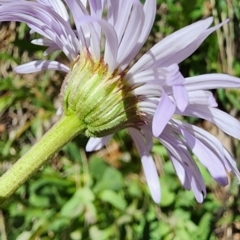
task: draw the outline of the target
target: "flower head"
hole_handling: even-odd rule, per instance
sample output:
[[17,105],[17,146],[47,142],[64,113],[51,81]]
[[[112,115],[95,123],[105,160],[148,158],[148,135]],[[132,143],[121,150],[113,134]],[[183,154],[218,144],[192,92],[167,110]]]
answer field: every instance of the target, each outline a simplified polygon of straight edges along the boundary
[[[151,138],[156,137],[166,148],[175,170],[183,186],[188,190],[192,190],[198,202],[202,202],[206,194],[205,186],[200,172],[190,152],[194,153],[216,181],[223,186],[228,183],[227,172],[232,172],[240,179],[240,175],[231,156],[219,140],[201,128],[176,120],[172,115],[193,116],[208,120],[216,125],[222,130],[231,136],[240,139],[240,125],[238,121],[229,115],[217,109],[217,104],[212,94],[207,90],[217,88],[236,88],[240,86],[240,79],[224,74],[207,74],[199,76],[184,78],[179,70],[178,64],[191,55],[210,34],[228,22],[228,20],[216,26],[209,28],[213,19],[209,18],[199,21],[179,30],[160,41],[148,51],[132,66],[130,65],[145,42],[150,32],[155,17],[156,7],[156,0],[146,0],[144,4],[137,0],[90,0],[86,1],[72,0],[67,0],[63,2],[59,0],[15,1],[0,0],[0,21],[18,21],[27,23],[31,30],[40,34],[42,38],[32,40],[34,44],[46,46],[45,56],[57,50],[63,51],[70,61],[70,67],[56,61],[38,60],[18,66],[15,71],[19,73],[27,73],[45,70],[57,70],[67,72],[67,76],[62,87],[63,109],[63,114],[67,115],[76,114],[85,126],[85,134],[91,137],[86,147],[87,151],[97,150],[105,145],[116,131],[126,128],[133,139],[140,154],[145,175],[152,196],[155,202],[159,202],[161,197],[159,180],[156,168],[150,153],[153,144]],[[70,22],[73,17],[75,26],[73,30]],[[72,13],[69,17],[65,4]]]

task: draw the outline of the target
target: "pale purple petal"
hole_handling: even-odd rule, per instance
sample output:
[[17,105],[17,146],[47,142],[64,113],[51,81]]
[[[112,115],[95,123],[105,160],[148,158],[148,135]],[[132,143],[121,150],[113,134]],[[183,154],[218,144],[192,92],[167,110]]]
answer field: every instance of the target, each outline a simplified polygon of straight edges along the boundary
[[112,134],[101,138],[95,138],[91,137],[88,142],[86,146],[86,151],[89,152],[95,151],[99,150],[107,144],[112,137],[114,135]]
[[[167,150],[171,152],[174,156],[182,165],[185,169],[187,174],[187,177],[190,182],[191,187],[192,189],[192,184],[196,184],[197,185],[197,189],[195,189],[198,196],[199,197],[199,194],[203,195],[199,198],[201,199],[206,196],[206,190],[204,182],[202,178],[202,176],[197,165],[190,154],[186,146],[186,142],[172,131],[176,130],[171,127],[173,126],[168,126],[167,128],[161,136],[161,140],[159,137],[159,141],[163,143],[164,146],[166,146]],[[195,183],[191,182],[193,177]]]
[[205,105],[213,107],[217,107],[218,105],[212,93],[208,91],[204,91],[198,90],[200,91],[192,91],[188,92],[189,102],[189,104],[198,104]]
[[231,155],[225,147],[224,150],[223,148],[225,159],[226,157],[227,163],[226,168],[228,168],[230,172],[233,172],[236,176],[238,180],[238,183],[240,183],[240,174],[238,169],[237,166],[236,162],[234,160]]
[[144,126],[142,127],[141,128],[141,129],[146,140],[146,145],[149,152],[150,152],[153,146],[153,137],[151,129],[148,128]]
[[224,157],[225,158],[223,150],[224,148],[222,144],[218,139],[208,132],[203,129],[193,125],[174,119],[172,122],[177,123],[174,130],[175,131],[179,134],[180,134],[179,126],[181,126],[185,129],[200,141],[212,151],[219,157],[219,160],[225,161]]
[[62,107],[59,107],[56,112],[57,117],[58,116],[61,116],[63,112]]
[[193,105],[188,105],[188,106],[184,112],[185,113],[181,113],[181,112],[176,110],[176,113],[180,115],[198,117],[209,121],[213,123],[218,126],[221,130],[233,137],[239,139],[240,139],[240,122],[236,119],[230,115],[218,109],[202,105],[198,105],[197,104]]
[[155,137],[159,137],[168,122],[172,117],[175,112],[176,108],[175,104],[173,103],[164,91],[162,91],[162,95],[160,101],[153,118],[152,127],[153,134]]
[[96,59],[100,59],[100,40],[95,29],[93,24],[90,23],[96,22],[95,17],[93,16],[89,16],[87,11],[83,3],[80,1],[65,0],[72,14],[75,24],[77,30],[77,34],[83,48],[85,47],[90,49],[88,38],[90,37],[91,41],[90,42],[91,47],[91,51]]
[[190,178],[191,186],[192,190],[197,201],[197,202],[202,203],[206,195],[206,189],[204,193],[203,190],[202,191],[200,187],[199,189],[199,185],[198,180],[200,179],[195,178],[192,174],[191,172],[187,172],[188,176],[189,180]]
[[164,65],[162,64],[171,56],[172,56],[192,43],[207,29],[212,22],[214,18],[207,18],[207,19],[199,21],[179,30],[168,36],[162,40],[141,57],[137,63],[131,68],[129,72],[133,74],[149,68],[157,63],[158,66],[165,67],[172,64]]
[[151,156],[149,155],[147,156],[142,156],[141,159],[142,164],[146,179],[151,195],[155,203],[159,203],[161,199],[161,189],[158,175],[155,164]]
[[186,171],[182,164],[175,158],[173,154],[170,154],[172,153],[168,151],[170,158],[176,173],[181,183],[184,187],[187,190],[191,190],[191,185],[189,179],[188,179]]
[[[104,2],[106,1],[103,0],[89,0],[89,2],[88,0],[89,4],[91,15],[96,16],[100,18],[102,17],[103,10],[104,6]],[[83,3],[86,7],[86,2],[85,4]]]
[[65,65],[56,61],[38,60],[37,61],[33,61],[25,64],[20,65],[14,68],[14,71],[21,74],[39,72],[45,70],[55,70],[65,72],[69,72],[69,67],[68,67]]
[[23,22],[27,23],[32,30],[55,42],[59,47],[66,55],[70,59],[75,59],[78,54],[79,50],[79,43],[69,23],[67,22],[53,10],[49,7],[48,7],[36,2],[26,1],[13,2],[6,4],[0,6],[0,21],[16,21]]
[[185,88],[186,86],[187,91],[191,91],[200,90],[210,89],[229,88],[239,88],[240,86],[240,78],[239,78],[225,74],[206,74],[197,76],[191,77],[189,77],[185,78],[184,82]]
[[[125,69],[126,67],[133,59],[137,54],[145,42],[150,33],[152,27],[155,19],[156,11],[156,0],[146,0],[144,4],[143,11],[144,11],[145,19],[144,23],[142,27],[142,31],[140,36],[137,42],[133,48],[126,62],[125,66],[122,66],[122,69]],[[150,13],[152,14],[149,14]]]
[[84,37],[82,33],[83,31],[87,34],[91,34],[91,46],[89,50],[93,52],[94,57],[100,59],[100,39],[98,35],[98,28],[94,28],[95,24],[99,24],[99,25],[104,33],[106,38],[105,43],[104,60],[109,66],[109,71],[114,71],[117,65],[116,63],[118,46],[118,41],[116,33],[113,27],[106,20],[93,16],[89,16],[85,8],[82,3],[78,1],[74,1],[66,0],[66,4],[67,3],[73,15],[79,37],[84,45]]
[[180,72],[179,71],[179,67],[177,64],[173,64],[166,68],[167,73],[166,74],[166,83],[170,86],[172,86],[174,99],[175,99],[175,102],[179,110],[183,112],[187,106],[188,104],[188,95],[186,90],[183,84],[184,80],[184,78]]
[[81,23],[83,17],[88,15],[88,13],[82,1],[78,1],[66,0],[65,1],[69,8],[73,17],[75,25],[78,38],[80,41],[82,46],[84,47],[88,47],[86,41],[86,36],[89,36],[89,29],[88,25],[85,24],[83,27]]
[[138,151],[141,156],[145,155],[149,155],[149,151],[148,151],[146,142],[145,142],[141,133],[137,130],[133,128],[128,128],[128,131],[135,143]]
[[174,63],[179,63],[186,59],[188,57],[199,48],[199,47],[206,38],[213,32],[220,28],[220,27],[230,21],[228,19],[223,22],[213,27],[206,30],[193,42],[185,48],[182,49],[176,53],[168,56],[164,61],[160,61],[160,63],[156,63],[156,65],[160,66],[158,65],[160,64],[165,66],[170,65]]
[[155,68],[153,69],[148,69],[138,73],[132,75],[129,73],[126,74],[126,78],[130,84],[138,85],[136,84],[148,83],[148,82],[152,83],[154,82],[159,85],[166,85],[165,80],[166,82],[166,72],[164,71],[160,68]]
[[[178,176],[181,182],[186,189],[190,189],[189,185],[190,183],[191,188],[194,193],[196,200],[201,203],[206,195],[206,190],[205,185],[200,172],[196,164],[189,153],[186,147],[186,143],[181,138],[177,138],[179,137],[171,131],[173,131],[172,127],[168,126],[163,133],[159,139],[160,142],[165,146],[169,153],[170,158],[175,168],[180,164],[185,170],[185,175],[183,180],[181,175]],[[177,174],[182,173],[180,174],[184,174],[184,172],[179,169],[175,169]],[[175,161],[176,161],[180,162],[177,166]]]
[[[130,54],[132,59],[133,55],[132,51],[133,47],[135,47],[140,37],[143,26],[144,18],[144,14],[143,10],[142,5],[139,1],[134,1],[133,5],[132,6],[131,13],[128,20],[127,25],[125,29],[124,34],[122,38],[118,47],[118,53],[117,60],[118,64],[127,66],[125,65],[129,64],[129,61],[128,57]],[[127,58],[127,61],[124,60]]]
[[55,45],[52,46],[47,48],[43,53],[44,56],[46,56],[51,53],[55,51],[59,50],[59,47]]
[[35,39],[31,41],[33,44],[42,46],[46,46],[48,47],[44,52],[44,56],[46,56],[51,53],[58,50],[61,50],[57,44],[53,41],[49,39]]
[[42,39],[35,39],[31,41],[33,44],[43,46],[49,46],[56,45],[57,47],[56,43],[49,39],[44,39],[40,38]]
[[[206,191],[204,183],[200,173],[199,170],[195,171],[191,171],[194,169],[188,167],[185,165],[183,166],[170,152],[170,157],[173,164],[175,170],[182,184],[185,188],[187,190],[192,190],[196,199],[199,203],[202,203],[206,195]],[[180,179],[183,178],[182,180]],[[200,181],[201,183],[198,182]]]
[[126,1],[119,1],[118,11],[116,18],[116,22],[114,26],[114,28],[116,32],[119,44],[124,34],[124,32],[126,28],[128,21],[128,20],[130,16],[133,3],[137,1],[134,0],[130,0]]
[[161,96],[162,87],[158,84],[151,84],[145,83],[147,84],[138,87],[132,90],[132,93],[136,95],[148,96],[148,98],[152,97],[156,97]]
[[[102,18],[102,16],[104,8],[104,2],[106,1],[102,0],[92,0],[88,1],[89,3],[90,11],[91,15],[98,18]],[[95,24],[94,26],[96,34],[96,35],[99,40],[98,44],[100,44],[101,34],[102,30],[101,32],[101,26],[97,24]],[[109,12],[109,9],[108,10]]]
[[183,112],[186,108],[188,104],[188,93],[183,85],[175,85],[171,88],[173,88],[173,95],[177,106],[179,110]]
[[[235,162],[231,156],[222,144],[218,139],[208,132],[196,126],[176,120],[173,121],[178,123],[177,124],[182,126],[189,132],[193,135],[206,146],[218,156],[219,160],[223,163],[225,167],[228,172],[233,172],[237,177],[240,181],[240,174],[238,170]],[[178,125],[176,129],[179,129]]]
[[87,6],[87,4],[88,0],[80,0],[85,7]]
[[52,9],[58,13],[65,21],[68,21],[69,19],[68,13],[64,5],[61,0],[38,0],[36,1],[44,5],[52,7]]
[[[138,103],[139,108],[140,106],[141,111],[148,113],[149,113],[150,116],[153,116],[155,113],[155,111],[158,105],[158,98],[149,98],[145,100],[140,102],[141,103]],[[152,130],[151,133],[152,135]]]
[[[16,0],[0,0],[0,4],[4,4],[12,2],[16,2]],[[24,0],[18,0],[21,1],[26,1]]]
[[159,203],[161,198],[161,191],[159,179],[156,167],[154,162],[152,158],[149,153],[148,147],[146,143],[143,139],[143,137],[140,132],[135,129],[131,128],[128,128],[129,133],[133,139],[140,154],[144,172],[151,195],[153,199],[156,203]]
[[[85,16],[83,17],[78,19],[78,23],[79,25],[83,25],[89,23],[98,23],[101,27],[105,35],[106,39],[105,43],[104,60],[108,65],[110,71],[114,71],[115,67],[117,66],[116,62],[117,56],[118,46],[118,42],[116,34],[113,28],[109,23],[104,20],[89,16]],[[91,36],[93,36],[94,31],[91,32]],[[97,57],[96,55],[93,57]],[[99,50],[100,52],[100,47]]]
[[88,13],[82,1],[78,1],[66,0],[65,1],[71,12],[72,16],[73,16],[77,31],[78,31],[79,35],[81,35],[81,29],[79,25],[79,24],[81,21],[82,20],[78,21],[84,16],[87,16],[88,14]]
[[177,64],[173,64],[169,66],[162,69],[165,71],[166,79],[167,86],[168,85],[170,86],[182,84],[184,82],[184,78],[183,77],[179,71],[179,66]]
[[181,128],[182,135],[184,136],[188,145],[188,146],[192,151],[199,159],[202,164],[207,168],[211,175],[220,185],[225,186],[228,184],[228,179],[225,168],[224,167],[222,163],[219,159],[217,155],[206,146],[200,141],[186,130],[183,128]]

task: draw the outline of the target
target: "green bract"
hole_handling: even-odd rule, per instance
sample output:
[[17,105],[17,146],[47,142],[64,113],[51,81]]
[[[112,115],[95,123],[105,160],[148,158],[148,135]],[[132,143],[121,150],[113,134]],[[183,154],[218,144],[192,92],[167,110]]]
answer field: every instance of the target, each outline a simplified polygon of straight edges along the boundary
[[93,59],[89,53],[85,51],[74,63],[71,70],[66,77],[61,92],[63,100],[63,111],[66,116],[73,115],[77,115],[79,118],[82,124],[86,129],[85,133],[87,136],[100,137],[110,134],[127,127],[135,127],[142,124],[144,115],[138,108],[137,104],[139,100],[136,96],[132,94],[133,86],[129,85],[125,79],[123,73],[119,74],[115,70],[112,74],[108,68],[107,64],[100,60],[100,61]]

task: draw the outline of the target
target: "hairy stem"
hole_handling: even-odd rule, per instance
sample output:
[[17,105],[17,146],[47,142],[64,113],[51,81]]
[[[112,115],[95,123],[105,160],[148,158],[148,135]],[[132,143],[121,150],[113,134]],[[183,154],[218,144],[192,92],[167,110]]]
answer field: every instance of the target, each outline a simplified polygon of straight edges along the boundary
[[78,117],[71,115],[73,116],[64,116],[43,136],[41,140],[34,145],[30,150],[15,163],[11,169],[7,171],[4,175],[0,177],[0,204],[6,200],[9,197],[24,183],[41,167],[45,164],[45,162],[49,159],[56,153],[73,138],[77,135],[85,131],[85,126],[82,125]]

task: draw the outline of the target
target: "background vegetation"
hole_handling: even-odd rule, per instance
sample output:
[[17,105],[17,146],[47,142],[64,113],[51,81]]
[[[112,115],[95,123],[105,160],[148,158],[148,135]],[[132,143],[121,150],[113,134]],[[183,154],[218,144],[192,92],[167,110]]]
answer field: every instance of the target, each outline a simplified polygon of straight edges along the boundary
[[[156,142],[152,151],[161,178],[162,200],[160,205],[156,205],[151,198],[142,172],[138,154],[132,141],[123,130],[115,136],[105,149],[89,154],[84,151],[87,139],[81,136],[77,137],[56,155],[6,202],[0,209],[0,239],[5,240],[49,239],[76,240],[84,239],[88,240],[120,239],[133,240],[137,239],[148,240],[187,240],[240,239],[240,213],[239,186],[233,177],[229,175],[230,185],[224,188],[218,186],[211,178],[206,170],[201,168],[207,187],[208,194],[203,204],[198,204],[195,200],[193,194],[183,189],[175,175],[164,148]],[[0,175],[8,170],[16,160],[26,152],[51,126],[57,120],[56,111],[59,105],[59,90],[64,77],[61,73],[50,71],[39,74],[17,75],[12,72],[13,67],[33,59],[43,58],[43,49],[30,43],[34,36],[30,36],[26,25],[15,23],[1,23],[0,30]],[[213,16],[215,25],[229,17],[233,20],[216,33],[212,34],[196,52],[180,66],[184,76],[188,76],[212,72],[223,72],[233,74],[240,77],[240,2],[236,0],[198,0],[194,1],[182,0],[158,0],[156,21],[144,51],[164,37],[174,31],[202,18]],[[221,109],[240,119],[240,90],[215,90],[214,93]],[[240,163],[240,143],[225,135],[214,126],[202,120],[188,119],[191,123],[201,126],[219,138]],[[62,54],[57,53],[49,56],[53,59],[66,61]]]

